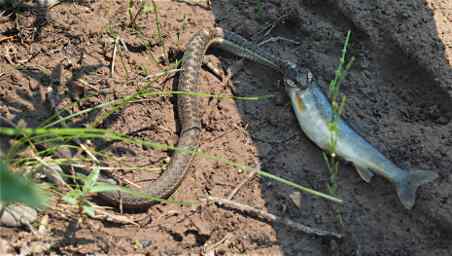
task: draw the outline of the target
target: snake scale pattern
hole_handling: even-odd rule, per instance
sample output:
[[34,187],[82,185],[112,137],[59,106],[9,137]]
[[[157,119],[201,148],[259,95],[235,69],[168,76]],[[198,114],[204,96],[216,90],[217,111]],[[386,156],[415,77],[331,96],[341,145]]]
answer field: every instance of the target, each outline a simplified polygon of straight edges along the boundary
[[[235,33],[223,30],[219,28],[214,28],[210,29],[203,29],[195,34],[189,42],[186,47],[182,63],[182,70],[178,86],[178,91],[182,91],[194,93],[199,92],[199,77],[204,56],[207,50],[211,47],[217,47],[238,56],[263,65],[284,75],[291,71],[292,67],[289,62],[283,61],[269,53],[259,48],[254,44]],[[141,192],[154,197],[165,199],[172,195],[182,182],[193,159],[193,154],[186,153],[188,149],[192,153],[198,146],[201,132],[200,107],[199,96],[189,95],[177,95],[177,108],[181,130],[176,148],[185,150],[176,150],[171,159],[168,168],[156,181],[149,183],[143,188]],[[107,193],[100,193],[101,198],[105,199],[108,203],[119,206],[126,210],[133,210],[137,211],[145,210],[158,201],[142,198],[119,192],[109,192]]]

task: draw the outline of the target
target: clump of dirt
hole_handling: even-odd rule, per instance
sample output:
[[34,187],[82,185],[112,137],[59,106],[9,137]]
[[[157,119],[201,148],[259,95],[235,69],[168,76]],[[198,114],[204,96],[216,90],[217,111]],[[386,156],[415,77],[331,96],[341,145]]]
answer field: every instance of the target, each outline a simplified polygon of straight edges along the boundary
[[[218,254],[244,253],[248,254],[325,255],[446,255],[450,250],[450,235],[452,231],[451,175],[452,153],[452,112],[449,107],[452,100],[452,62],[451,5],[447,0],[385,1],[370,2],[350,0],[316,2],[287,0],[273,1],[212,1],[212,7],[202,3],[157,1],[159,19],[151,12],[138,16],[135,29],[129,26],[127,1],[95,1],[65,2],[45,12],[36,9],[13,13],[0,21],[0,51],[4,53],[0,59],[0,115],[9,121],[0,120],[1,127],[16,124],[37,127],[50,116],[49,87],[60,93],[58,107],[66,107],[75,112],[134,93],[141,89],[172,90],[176,81],[169,75],[150,83],[151,76],[173,68],[164,61],[169,49],[182,49],[194,32],[204,27],[218,26],[237,33],[257,43],[272,37],[286,38],[261,46],[276,55],[310,69],[325,86],[334,76],[347,30],[353,32],[350,54],[356,59],[341,90],[347,98],[345,116],[351,126],[389,158],[404,169],[428,169],[438,173],[440,178],[420,188],[414,210],[408,211],[401,205],[391,184],[379,177],[366,185],[348,163],[341,164],[338,180],[339,195],[345,202],[341,208],[342,226],[331,203],[303,194],[298,196],[293,189],[266,178],[251,178],[232,199],[311,226],[345,233],[342,241],[331,241],[297,232],[280,225],[271,225],[258,219],[204,202],[205,196],[227,197],[237,185],[248,178],[248,174],[224,163],[197,156],[188,175],[174,196],[177,201],[193,202],[193,205],[160,204],[141,214],[125,214],[126,218],[134,220],[138,225],[124,224],[118,220],[87,220],[74,230],[66,204],[53,205],[55,211],[42,211],[41,221],[48,219],[47,231],[41,236],[19,229],[1,228],[0,240],[16,253],[31,248],[65,254],[102,253],[115,254],[148,253],[173,254],[214,252]],[[251,166],[259,166],[277,175],[321,191],[326,191],[328,172],[320,150],[304,136],[278,83],[279,76],[256,64],[248,63],[243,70],[235,72],[231,82],[227,85],[209,72],[203,72],[201,90],[213,94],[251,96],[272,94],[277,96],[267,100],[249,101],[202,97],[202,149],[212,155]],[[166,97],[155,97],[148,100],[134,102],[101,122],[98,126],[162,143],[173,144],[177,141],[177,123],[172,99]],[[156,172],[137,173],[124,170],[117,172],[139,184],[143,180],[153,179],[164,166],[170,153],[115,143],[97,145],[116,156],[120,164],[158,167]],[[224,70],[234,63],[233,58],[222,53],[210,61]],[[82,127],[99,117],[99,112],[75,120],[73,125]],[[116,47],[114,73],[111,67]],[[1,138],[3,144],[7,144],[7,138]]]

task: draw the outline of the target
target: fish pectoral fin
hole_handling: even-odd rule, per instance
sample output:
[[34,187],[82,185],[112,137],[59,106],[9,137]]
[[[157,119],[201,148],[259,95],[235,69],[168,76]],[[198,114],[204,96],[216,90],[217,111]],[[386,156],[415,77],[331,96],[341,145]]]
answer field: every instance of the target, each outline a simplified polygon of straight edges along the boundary
[[357,171],[359,175],[365,182],[369,183],[374,175],[374,173],[366,167],[361,167],[355,164],[354,163],[355,168]]

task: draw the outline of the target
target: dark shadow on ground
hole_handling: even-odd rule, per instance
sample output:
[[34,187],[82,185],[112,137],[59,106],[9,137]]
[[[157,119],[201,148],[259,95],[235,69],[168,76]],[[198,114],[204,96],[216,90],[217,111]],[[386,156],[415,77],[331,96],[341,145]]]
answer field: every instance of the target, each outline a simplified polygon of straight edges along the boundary
[[[452,202],[448,199],[452,193],[451,185],[452,143],[452,112],[449,106],[452,101],[452,71],[445,54],[445,47],[439,37],[432,11],[425,1],[362,1],[344,0],[339,1],[269,1],[257,6],[255,1],[223,1],[213,2],[213,10],[218,26],[237,33],[249,39],[262,40],[272,36],[280,36],[300,42],[299,46],[285,40],[269,44],[264,47],[282,58],[310,68],[319,80],[328,81],[333,79],[347,30],[352,30],[352,47],[350,54],[357,58],[343,87],[343,94],[348,97],[345,116],[352,127],[398,165],[406,169],[429,169],[439,173],[440,178],[419,190],[415,209],[408,211],[402,207],[391,184],[379,177],[367,185],[361,180],[350,165],[345,163],[341,164],[338,184],[340,197],[346,201],[342,209],[344,224],[342,229],[338,224],[332,204],[305,194],[301,196],[300,208],[296,207],[289,195],[295,191],[284,186],[262,178],[262,188],[269,211],[295,220],[305,224],[322,228],[343,230],[347,237],[338,244],[325,241],[275,225],[283,253],[289,255],[441,255],[449,252],[452,226]],[[238,107],[258,150],[258,154],[263,168],[296,182],[325,192],[328,172],[319,149],[303,135],[288,104],[279,104],[273,100],[253,102],[236,101]],[[250,63],[234,79],[238,95],[285,94],[277,85],[277,75],[258,65]],[[269,28],[271,32],[265,35]]]
[[[268,44],[264,47],[280,57],[310,68],[319,79],[326,82],[333,78],[347,29],[352,29],[352,53],[357,59],[342,90],[348,98],[345,116],[351,125],[381,151],[401,167],[430,169],[439,173],[441,178],[421,188],[415,209],[406,211],[398,201],[393,186],[380,178],[375,178],[370,185],[362,182],[351,166],[343,162],[338,182],[340,195],[346,202],[343,209],[344,228],[346,237],[342,243],[333,243],[276,225],[274,227],[283,252],[287,255],[447,255],[450,250],[451,196],[452,126],[450,111],[451,73],[430,9],[421,0],[392,3],[343,1],[261,1],[261,7],[255,5],[257,1],[228,0],[213,2],[213,11],[217,19],[217,25],[257,42],[278,35],[301,43],[296,45],[286,40]],[[35,67],[5,72],[0,83],[0,101],[10,103],[9,110],[14,113],[7,119],[17,121],[24,117],[28,127],[36,127],[51,111],[43,101],[45,97],[44,91],[60,73],[57,64],[64,63],[64,70],[74,82],[85,76],[84,65],[89,70],[97,70],[96,64],[111,62],[109,48],[99,40],[94,48],[88,39],[103,39],[103,22],[98,23],[94,34],[82,22],[76,23],[80,33],[70,35],[70,28],[75,24],[68,22],[63,26],[57,25],[53,34],[61,32],[64,44],[47,45],[43,48],[23,48],[12,61],[25,60],[31,51],[38,49],[39,64],[53,70],[45,72]],[[319,149],[308,140],[300,130],[286,98],[282,102],[275,99],[256,101],[236,101],[243,119],[243,125],[257,147],[261,166],[277,175],[326,192],[327,170]],[[340,229],[331,203],[302,194],[300,200],[287,186],[262,178],[262,191],[269,211],[304,224],[331,230]],[[170,100],[162,99],[155,103],[140,103],[129,106],[121,113],[119,122],[112,120],[104,126],[127,133],[133,128],[134,135],[150,138],[164,138],[162,142],[172,144],[177,136],[172,132],[161,128],[174,128]],[[233,80],[236,95],[260,95],[275,94],[284,98],[285,93],[277,85],[278,75],[258,65],[246,63],[245,70],[237,73]],[[160,249],[178,247],[175,251],[183,251],[191,241],[184,236],[191,232],[179,222],[168,222],[175,230],[168,229],[174,239],[170,239],[156,228],[135,230],[125,227],[112,234],[121,234],[129,239],[148,238],[149,229]],[[192,186],[180,186],[177,196],[183,198],[195,188],[203,195],[218,187],[221,192],[230,191],[213,172],[220,169],[199,161],[191,168],[204,171],[186,178],[186,182]],[[247,219],[215,212],[200,216],[212,227],[205,233],[209,235],[217,228],[226,233],[250,226]],[[129,157],[143,165],[154,165],[167,156],[166,152],[153,155],[141,148],[133,148],[135,154]],[[102,70],[90,84],[98,89],[106,87],[119,88],[118,84],[111,85],[106,68],[99,66]],[[275,245],[268,234],[256,234],[256,246],[265,249]],[[228,129],[228,123],[214,115],[205,128],[212,129],[217,122],[220,133]],[[81,48],[103,60],[78,61]],[[193,244],[198,248],[208,239],[200,235]],[[152,209],[158,215],[171,208],[167,206]],[[103,97],[96,97],[87,107],[102,103]],[[221,60],[227,67],[232,63],[231,58],[222,56]],[[238,146],[249,141],[233,138]],[[141,52],[145,49],[139,45],[130,52]],[[132,39],[126,48],[137,45]],[[255,151],[247,151],[248,155],[254,158]],[[213,138],[205,144],[216,144]],[[116,245],[118,240],[112,239],[111,245]],[[204,23],[193,23],[193,28]],[[20,95],[12,99],[8,95]],[[79,70],[73,64],[82,66]],[[45,29],[41,39],[47,34]]]
[[[76,101],[90,93],[84,88],[75,88],[78,80],[88,75],[105,66],[104,64],[87,65],[72,69],[72,74],[67,80],[63,81],[63,64],[58,64],[48,72],[33,66],[24,66],[18,65],[15,70],[11,65],[8,75],[13,76],[17,83],[6,85],[7,84],[0,85],[2,89],[2,94],[0,94],[0,100],[2,103],[2,107],[9,109],[9,117],[4,117],[0,118],[0,127],[40,127],[54,121],[58,120],[56,113],[62,117],[72,114],[65,109],[54,109],[63,105],[62,102]],[[94,120],[99,111],[93,111],[93,112],[78,119],[74,122],[64,122],[70,127],[79,127],[91,120]],[[7,141],[7,138],[0,138],[0,142],[3,148],[9,148],[10,146]],[[31,90],[24,85],[33,83],[37,88]],[[12,90],[16,91],[10,95],[17,95],[11,99],[7,90]]]
[[0,12],[3,17],[8,17],[16,21],[16,30],[8,32],[15,34],[23,41],[27,41],[36,42],[40,40],[42,30],[51,18],[49,14],[49,9],[59,4],[83,4],[84,1],[76,0],[61,0],[56,3],[58,1],[41,0],[33,1],[33,3],[29,3],[22,1],[18,1],[14,0],[10,1],[6,0],[7,1],[0,1]]

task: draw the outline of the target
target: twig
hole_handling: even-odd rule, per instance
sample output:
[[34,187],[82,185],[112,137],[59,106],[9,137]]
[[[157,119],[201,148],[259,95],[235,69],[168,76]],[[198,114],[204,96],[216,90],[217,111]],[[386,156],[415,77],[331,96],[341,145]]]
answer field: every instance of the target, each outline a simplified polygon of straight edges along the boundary
[[97,88],[90,84],[86,81],[80,78],[78,80],[74,81],[75,85],[80,87],[84,87],[84,86],[88,87],[93,90],[97,92],[98,93],[102,92]]
[[126,178],[123,177],[122,180],[123,180],[129,185],[131,185],[137,188],[137,189],[141,189],[143,188],[139,185]]
[[279,223],[308,234],[319,236],[329,237],[339,239],[343,238],[343,235],[335,232],[331,232],[315,228],[309,227],[305,225],[295,222],[289,219],[280,217],[269,213],[262,210],[257,209],[247,205],[242,204],[229,200],[221,198],[213,197],[209,196],[207,199],[214,202],[217,202],[220,206],[225,205],[229,207],[234,208],[243,212],[251,213],[256,215],[256,216],[275,223]]
[[81,143],[80,140],[77,139],[76,142],[82,149],[82,150],[86,152],[87,154],[94,162],[99,163],[100,163],[100,162],[92,152],[87,148],[85,144]]
[[120,41],[122,45],[122,46],[126,52],[129,52],[129,50],[125,41],[121,38],[120,37]]
[[159,35],[159,42],[160,46],[162,49],[162,55],[166,63],[168,61],[168,57],[166,53],[164,39],[161,32],[161,25],[158,11],[158,7],[155,1],[156,0],[151,0],[151,3],[154,11],[155,17],[155,21],[158,37]]
[[297,41],[283,37],[279,36],[275,37],[272,37],[257,44],[259,45],[257,46],[261,46],[265,44],[280,41],[286,41],[293,44],[298,45],[302,44],[301,43]]
[[222,244],[226,242],[227,241],[231,240],[233,237],[234,236],[230,233],[228,233],[219,241],[214,244],[210,245],[207,243],[203,246],[202,251],[205,253],[202,255],[213,255],[211,254],[209,254],[210,252],[218,247]]
[[[231,192],[227,198],[227,200],[232,200],[235,195],[246,183],[256,176],[257,172],[258,171],[254,171],[256,170],[250,172],[246,179],[243,180],[240,184],[236,186],[232,192]],[[260,166],[260,164],[258,163],[255,169],[257,170],[261,169]]]
[[144,9],[145,5],[145,1],[141,1],[141,4],[138,9],[136,13],[130,22],[129,26],[135,28],[136,26],[136,21],[138,17]]
[[268,36],[277,25],[281,23],[281,21],[286,19],[289,15],[285,14],[285,15],[280,16],[277,20],[268,25],[258,32],[257,35],[262,34],[263,32],[263,37],[264,37]]
[[117,46],[119,41],[119,37],[120,36],[116,37],[114,44],[114,48],[113,52],[111,68],[110,77],[113,78],[114,73],[115,63],[117,52]]
[[[136,167],[114,167],[98,166],[99,170],[111,171],[118,170],[135,170],[138,168]],[[150,168],[143,168],[143,170],[154,172],[159,171],[163,170],[162,169],[161,167],[154,167]],[[80,164],[71,164],[69,165],[78,168],[89,168],[92,166]]]
[[150,75],[147,76],[142,79],[145,81],[147,81],[153,79],[158,78],[165,75],[173,75],[178,72],[184,70],[182,69],[170,69],[172,70],[167,70]]
[[96,208],[96,213],[97,213],[94,217],[95,219],[104,220],[115,223],[122,224],[131,224],[136,226],[139,227],[139,226],[140,225],[130,218],[126,216],[119,215],[110,213],[100,208]]

